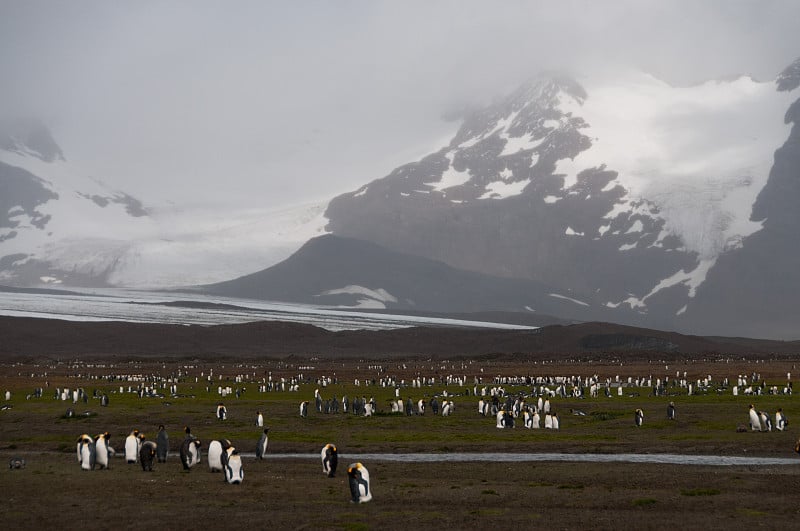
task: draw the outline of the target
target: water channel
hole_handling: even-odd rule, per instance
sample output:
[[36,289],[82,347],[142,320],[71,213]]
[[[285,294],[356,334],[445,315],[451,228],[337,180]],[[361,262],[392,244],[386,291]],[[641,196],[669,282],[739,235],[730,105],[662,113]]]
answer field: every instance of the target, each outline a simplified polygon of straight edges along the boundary
[[[362,454],[339,454],[339,460],[350,462],[359,461],[363,462],[380,461],[418,463],[449,462],[579,462],[636,463],[715,466],[755,466],[778,465],[800,465],[800,457],[796,458],[702,455],[658,454],[578,454],[556,453],[409,453],[387,454],[368,453]],[[319,454],[267,454],[266,459],[320,459]],[[251,453],[241,453],[245,457],[256,457]]]

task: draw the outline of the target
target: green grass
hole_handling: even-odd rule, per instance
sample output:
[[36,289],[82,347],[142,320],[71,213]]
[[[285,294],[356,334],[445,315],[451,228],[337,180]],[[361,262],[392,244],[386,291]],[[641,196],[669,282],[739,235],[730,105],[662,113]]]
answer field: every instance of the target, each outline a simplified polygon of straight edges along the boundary
[[656,500],[652,498],[639,498],[641,499],[636,499],[632,501],[633,506],[643,507],[653,505],[657,503],[657,500]]

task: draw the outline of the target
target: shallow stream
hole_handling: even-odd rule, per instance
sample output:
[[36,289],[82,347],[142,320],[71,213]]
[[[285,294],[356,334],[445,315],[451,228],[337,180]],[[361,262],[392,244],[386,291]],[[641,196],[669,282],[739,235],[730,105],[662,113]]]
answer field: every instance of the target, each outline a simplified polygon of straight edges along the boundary
[[[436,462],[524,462],[547,461],[570,462],[609,462],[670,464],[681,465],[731,466],[786,465],[800,465],[800,457],[773,458],[740,456],[660,454],[579,454],[557,453],[401,453],[397,454],[339,454],[339,459],[348,462],[359,461],[363,462],[384,461],[417,463]],[[268,454],[266,459],[320,459],[319,454]],[[253,454],[242,453],[246,457],[255,457]]]

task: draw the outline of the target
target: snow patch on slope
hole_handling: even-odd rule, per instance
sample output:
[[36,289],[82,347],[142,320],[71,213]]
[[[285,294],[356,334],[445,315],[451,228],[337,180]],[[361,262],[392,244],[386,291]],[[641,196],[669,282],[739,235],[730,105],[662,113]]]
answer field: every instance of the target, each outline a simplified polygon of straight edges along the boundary
[[469,172],[462,172],[455,170],[452,165],[453,152],[449,152],[445,156],[449,164],[447,169],[443,172],[439,181],[431,183],[425,183],[436,191],[440,192],[448,188],[462,185],[468,182],[471,178]]
[[[784,123],[784,114],[796,95],[776,91],[773,82],[759,83],[746,76],[729,82],[713,81],[691,87],[673,87],[649,75],[630,72],[622,78],[616,77],[609,82],[583,83],[589,95],[578,112],[590,126],[581,131],[591,138],[593,146],[572,159],[561,159],[554,173],[565,174],[565,189],[573,187],[581,170],[605,166],[619,174],[613,184],[620,184],[628,190],[631,198],[646,198],[656,204],[669,230],[683,239],[688,250],[697,252],[704,261],[712,259],[725,249],[761,228],[761,224],[749,221],[751,207],[767,180],[775,150],[785,142],[791,126]],[[714,213],[697,206],[713,200]]]
[[[646,300],[662,290],[679,285],[683,285],[689,288],[688,297],[693,298],[696,294],[696,290],[704,281],[709,270],[714,266],[716,259],[702,260],[695,269],[689,271],[683,270],[677,272],[668,278],[662,280],[645,296],[640,298],[630,297],[618,303],[606,303],[606,307],[615,308],[623,304],[627,304],[633,309],[638,309],[642,310],[646,308]],[[683,308],[677,312],[682,314]]]
[[521,194],[531,181],[530,179],[523,179],[525,180],[510,183],[502,181],[495,181],[487,184],[485,193],[478,198],[481,199],[503,199]]
[[325,291],[316,295],[317,297],[344,294],[361,296],[355,308],[386,309],[386,303],[396,303],[398,299],[382,288],[375,290],[357,285],[349,285],[344,287]]

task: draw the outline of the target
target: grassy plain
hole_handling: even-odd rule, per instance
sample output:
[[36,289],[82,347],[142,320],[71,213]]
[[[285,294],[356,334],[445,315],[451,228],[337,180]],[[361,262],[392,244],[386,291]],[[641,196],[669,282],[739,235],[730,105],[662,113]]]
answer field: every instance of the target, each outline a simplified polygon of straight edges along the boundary
[[[10,408],[0,412],[0,457],[22,456],[27,462],[26,469],[0,471],[0,486],[5,498],[0,513],[5,528],[63,527],[136,528],[164,525],[170,529],[206,526],[293,529],[504,528],[662,528],[667,524],[696,529],[741,525],[774,528],[796,525],[800,510],[795,500],[800,489],[800,465],[704,466],[618,463],[536,462],[404,463],[381,461],[364,462],[372,475],[374,499],[366,505],[351,505],[344,472],[350,454],[486,452],[535,453],[664,453],[793,458],[800,408],[796,395],[733,396],[730,387],[720,390],[721,379],[759,373],[767,389],[774,385],[782,389],[795,366],[791,361],[739,361],[606,363],[503,361],[360,361],[278,360],[242,363],[169,362],[21,363],[0,367],[0,392],[11,391]],[[474,378],[483,379],[477,389],[495,387],[494,376],[597,375],[601,378],[673,377],[686,371],[690,381],[712,375],[711,388],[689,397],[683,388],[667,386],[669,396],[653,397],[649,387],[625,387],[623,396],[550,400],[561,419],[561,430],[496,429],[494,419],[478,415]],[[111,445],[122,451],[125,436],[135,427],[154,439],[158,424],[165,424],[171,438],[172,455],[149,474],[117,457],[108,470],[80,471],[75,455],[75,442],[79,434],[111,433]],[[177,452],[186,424],[204,442],[225,437],[243,452],[253,452],[261,430],[253,424],[259,410],[270,428],[269,455],[264,461],[244,458],[245,483],[230,487],[202,464],[188,473],[182,471]],[[401,385],[400,398],[424,399],[447,392],[456,405],[451,417],[389,413],[396,386],[380,386],[381,377],[409,382],[416,375],[435,378],[436,384],[419,388]],[[379,409],[373,417],[318,413],[313,409],[315,388],[326,398],[373,397]],[[772,415],[780,406],[791,422],[786,432],[736,433],[737,424],[746,424],[749,403]],[[337,478],[324,478],[318,458],[281,458],[279,454],[297,453],[315,455],[328,442],[336,443],[342,455]],[[258,386],[271,374],[273,380],[300,378],[299,391],[258,392]],[[56,388],[83,388],[90,396],[87,403],[52,399]],[[163,396],[139,398],[127,388],[153,384]],[[501,385],[508,394],[531,393],[531,385]],[[228,419],[220,422],[213,415],[220,400],[227,406]],[[634,409],[643,408],[646,420],[640,429],[633,426]],[[666,420],[666,405],[672,400],[677,408],[677,421]],[[466,385],[444,385],[448,375],[466,377]],[[240,390],[240,396],[219,397],[219,386]],[[298,406],[301,400],[310,400],[309,416],[301,419]],[[177,377],[178,394],[172,397],[164,387]],[[93,391],[109,396],[109,407],[102,407]],[[44,387],[44,397],[25,399],[36,387]],[[337,379],[327,387],[317,384],[323,376]],[[63,418],[68,407],[75,410],[74,418]]]

